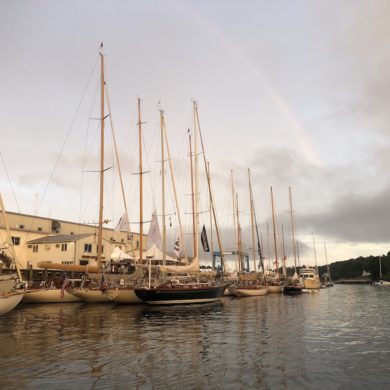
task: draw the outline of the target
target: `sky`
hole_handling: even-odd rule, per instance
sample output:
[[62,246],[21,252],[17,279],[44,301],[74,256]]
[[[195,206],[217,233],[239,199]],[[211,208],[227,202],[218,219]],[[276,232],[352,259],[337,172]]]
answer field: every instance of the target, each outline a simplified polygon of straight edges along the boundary
[[[152,1],[88,1],[0,0],[1,72],[0,100],[2,104],[0,187],[7,210],[80,222],[96,222],[98,199],[98,171],[99,109],[99,45],[104,42],[105,65],[113,125],[118,143],[132,228],[138,230],[139,212],[137,98],[142,100],[144,160],[144,219],[148,221],[154,208],[161,210],[159,131],[159,110],[164,109],[183,218],[189,236],[190,216],[187,128],[193,133],[193,100],[197,100],[206,156],[210,164],[214,195],[225,248],[233,248],[236,243],[233,227],[231,169],[239,201],[239,214],[247,249],[251,247],[247,169],[251,170],[255,206],[265,252],[272,258],[272,216],[270,190],[272,185],[275,199],[277,240],[281,242],[281,224],[284,230],[286,255],[292,260],[288,188],[292,187],[296,237],[300,241],[302,263],[314,264],[313,235],[316,241],[318,265],[326,262],[322,244],[326,242],[329,262],[389,252],[390,181],[386,171],[390,161],[390,111],[387,106],[390,99],[390,3],[382,0],[320,1],[313,0],[275,1],[180,1],[176,0]],[[106,122],[106,168],[105,195],[105,217],[113,227],[123,212],[109,118]],[[166,191],[170,241],[174,240],[178,230],[171,189]],[[204,177],[200,182],[201,223],[208,226],[207,193]]]

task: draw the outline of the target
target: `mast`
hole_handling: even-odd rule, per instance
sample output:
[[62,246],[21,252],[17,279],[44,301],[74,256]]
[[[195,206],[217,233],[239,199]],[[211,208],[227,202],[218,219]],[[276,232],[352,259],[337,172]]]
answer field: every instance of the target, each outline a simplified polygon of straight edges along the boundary
[[166,236],[165,205],[165,166],[164,135],[164,131],[163,127],[164,121],[164,114],[163,110],[160,110],[160,117],[161,139],[161,174],[162,196],[162,241],[163,261],[163,265],[166,266]]
[[294,220],[293,215],[292,198],[291,187],[289,187],[289,193],[290,213],[291,223],[292,241],[292,245],[294,261],[294,279],[298,279],[297,270],[297,266],[296,249],[294,233]]
[[238,193],[236,193],[236,202],[237,224],[237,228],[238,226],[237,233],[238,252],[239,258],[239,268],[241,272],[245,271],[245,267],[243,265],[243,260],[242,245],[241,232],[241,228],[239,218],[239,212]]
[[270,252],[270,239],[269,228],[269,224],[268,220],[266,225],[267,237],[267,250],[268,264],[268,268],[270,271],[271,267]]
[[287,276],[286,265],[286,259],[287,259],[285,250],[284,233],[284,226],[282,223],[282,242],[283,258],[283,262],[282,271],[284,276],[286,277]]
[[233,242],[237,240],[237,251],[236,264],[236,268],[239,273],[240,270],[240,265],[239,261],[240,257],[238,247],[238,229],[237,222],[236,217],[237,219],[236,212],[236,200],[234,187],[233,170],[230,171],[231,175],[231,184],[232,196],[233,216],[233,225],[234,240]]
[[0,194],[0,206],[7,234],[7,240],[13,256],[13,260],[18,276],[20,282],[22,282],[22,278],[16,253],[13,242],[12,241],[10,229],[7,216],[6,214],[4,205],[1,193]]
[[250,208],[251,224],[252,244],[252,250],[254,267],[254,271],[255,273],[257,268],[256,265],[256,260],[255,241],[254,222],[254,205],[252,189],[250,171],[250,169],[248,169],[249,188],[250,194]]
[[189,132],[189,140],[190,158],[191,188],[192,210],[192,220],[193,230],[192,228],[193,236],[193,257],[196,258],[196,251],[197,253],[196,246],[196,217],[195,212],[196,214],[195,205],[195,197],[194,186],[193,165],[192,144],[191,134]]
[[379,278],[381,281],[382,277],[382,266],[381,261],[382,257],[380,255],[379,257]]
[[[209,208],[210,226],[210,248],[212,260],[214,259],[213,239],[213,227],[212,208],[212,198],[213,197],[209,196]],[[210,165],[208,161],[207,164],[207,174],[210,178]]]
[[315,238],[314,234],[312,234],[313,238],[313,245],[314,251],[315,263],[315,267],[317,275],[318,275],[318,269],[317,260],[316,251]]
[[325,258],[326,262],[327,270],[329,281],[331,281],[330,268],[328,262],[327,252],[326,245],[325,241],[324,240],[324,244]]
[[273,226],[274,244],[275,262],[277,277],[279,276],[278,254],[277,251],[276,232],[275,212],[275,208],[273,194],[272,185],[270,188],[271,194],[272,214]]
[[179,226],[180,238],[183,248],[184,255],[187,266],[188,264],[188,260],[184,238],[181,219],[181,215],[178,200],[176,188],[175,184],[173,167],[170,152],[167,134],[165,123],[165,119],[163,115],[163,129],[165,141],[166,149],[168,157],[170,172],[171,179],[174,195],[177,214],[178,218]]
[[98,229],[97,252],[97,260],[98,272],[102,272],[102,266],[101,262],[102,256],[102,242],[103,220],[103,200],[104,178],[104,119],[105,121],[104,105],[105,99],[104,94],[105,90],[104,67],[104,56],[101,50],[99,53],[101,62],[101,114],[100,125],[101,129],[100,146],[100,180],[99,203],[99,216]]
[[198,210],[199,192],[199,188],[198,155],[198,140],[196,122],[197,117],[196,116],[196,103],[194,100],[194,158],[194,170],[195,192],[195,244],[196,254],[195,258],[199,258],[199,215]]
[[[141,110],[141,101],[139,97],[137,101],[138,111],[138,119],[139,141],[139,183],[140,191],[139,195],[140,205],[139,216],[140,222],[139,254],[139,261],[142,265],[143,257],[143,188],[142,153],[142,133]],[[149,279],[150,277],[150,270],[149,272]]]
[[202,134],[200,126],[197,104],[194,100],[194,106],[195,114],[198,126],[199,137],[200,139],[203,157],[204,165],[205,172],[206,172],[209,195],[211,202],[214,220],[217,237],[219,249],[220,249],[221,260],[224,270],[227,270],[224,257],[224,253],[222,243],[219,227],[217,216],[216,212],[214,199],[211,184],[211,180],[209,172],[207,168],[207,164],[204,145],[203,140]]

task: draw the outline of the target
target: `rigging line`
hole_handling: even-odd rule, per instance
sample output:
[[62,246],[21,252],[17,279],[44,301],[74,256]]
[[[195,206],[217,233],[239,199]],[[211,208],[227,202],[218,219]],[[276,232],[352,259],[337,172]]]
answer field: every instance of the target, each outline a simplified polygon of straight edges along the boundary
[[[83,151],[83,156],[81,174],[80,192],[79,207],[79,232],[80,234],[81,225],[82,203],[82,199],[84,187],[84,173],[85,169],[86,161],[88,157],[89,153],[87,154],[88,141],[88,137],[90,132],[90,123],[91,123],[90,119],[87,119],[87,124],[86,133]],[[95,92],[89,112],[88,118],[90,118],[92,114],[93,109],[95,105],[96,99],[98,93],[100,81],[97,83]],[[99,129],[100,123],[97,126]]]
[[54,173],[62,156],[65,146],[68,140],[74,125],[76,119],[81,107],[83,101],[94,73],[96,69],[99,58],[99,55],[96,59],[95,64],[90,74],[85,88],[83,92],[75,113],[72,119],[63,143],[52,170],[45,188],[42,195],[41,200],[37,208],[37,214],[42,204],[45,196],[54,175]]
[[21,213],[21,212],[16,196],[12,183],[10,179],[3,155],[0,150],[0,155],[3,165],[8,181],[11,188],[14,199],[16,203],[17,208],[19,213]]

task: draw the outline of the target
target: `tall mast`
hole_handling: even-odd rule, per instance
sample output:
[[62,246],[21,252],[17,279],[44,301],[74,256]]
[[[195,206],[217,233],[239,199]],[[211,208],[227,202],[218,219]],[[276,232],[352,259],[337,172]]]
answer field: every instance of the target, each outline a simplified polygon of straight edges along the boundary
[[162,241],[163,261],[163,265],[166,266],[166,232],[165,209],[165,168],[164,133],[164,114],[163,110],[160,110],[160,117],[161,139],[161,173],[162,195]]
[[287,259],[285,250],[284,233],[284,227],[282,223],[282,241],[283,259],[283,263],[282,261],[283,266],[282,271],[283,269],[283,274],[286,278],[287,275],[286,266],[286,259]]
[[315,267],[317,275],[318,275],[318,270],[317,259],[316,252],[315,237],[313,233],[312,237],[313,235],[313,246],[314,250],[315,262]]
[[[209,208],[210,226],[210,247],[211,255],[212,261],[214,257],[213,238],[213,229],[212,202],[212,198],[213,197],[209,196]],[[207,174],[209,178],[210,176],[210,165],[208,161],[207,163]]]
[[173,167],[170,152],[168,140],[165,123],[165,119],[163,115],[163,129],[166,148],[169,164],[172,186],[174,194],[176,209],[179,224],[180,240],[182,244],[185,259],[187,266],[188,264],[188,259],[186,249],[183,232],[182,226],[180,209],[178,201],[177,193],[175,184]]
[[101,50],[99,53],[101,62],[101,114],[100,123],[101,127],[100,158],[100,180],[99,203],[99,215],[98,230],[97,253],[97,264],[99,273],[102,269],[102,241],[103,219],[103,200],[104,178],[104,119],[105,121],[104,105],[105,99],[104,94],[105,90],[104,67],[104,56]]
[[0,196],[0,206],[3,219],[7,234],[7,239],[13,258],[13,262],[15,266],[18,276],[20,283],[22,280],[22,278],[18,260],[15,249],[14,250],[14,245],[12,241],[10,229],[7,216],[5,210],[4,204],[3,201],[1,193]]
[[189,152],[190,157],[191,189],[192,211],[193,239],[193,257],[196,258],[196,251],[197,253],[196,246],[196,220],[195,199],[194,181],[193,170],[193,164],[192,143],[192,138],[190,132],[189,135],[189,144],[190,154]]
[[202,150],[204,165],[205,172],[206,172],[209,195],[211,202],[214,220],[217,237],[219,249],[220,249],[221,260],[224,270],[227,270],[224,258],[224,254],[221,237],[219,227],[215,205],[211,184],[211,180],[210,173],[207,168],[207,164],[204,145],[203,140],[202,134],[200,126],[198,111],[196,102],[194,102],[195,115],[197,122],[200,141]]
[[327,250],[325,241],[324,242],[325,259],[326,261],[327,270],[329,281],[331,281],[330,268],[328,263]]
[[294,227],[293,209],[292,204],[292,198],[291,187],[289,187],[289,195],[290,211],[291,225],[292,241],[292,245],[294,261],[294,279],[296,279],[298,278],[297,271],[297,267],[296,248],[295,242]]
[[238,226],[237,233],[238,233],[237,238],[238,246],[239,262],[239,266],[241,272],[245,271],[245,267],[243,263],[243,257],[242,238],[241,227],[239,219],[239,210],[238,193],[236,193],[236,202],[237,224],[237,228]]
[[254,271],[255,273],[257,268],[256,265],[256,258],[255,241],[254,222],[254,205],[252,189],[251,180],[250,169],[248,169],[249,188],[250,196],[250,208],[251,224],[252,244],[253,261],[254,265]]
[[195,244],[196,254],[195,258],[199,258],[199,218],[198,207],[199,193],[198,160],[198,141],[197,130],[196,101],[193,102],[194,106],[194,171],[195,193]]
[[142,133],[141,110],[141,101],[138,97],[138,119],[139,141],[139,183],[140,191],[139,195],[140,205],[139,215],[140,223],[139,254],[139,261],[142,265],[143,257],[143,188],[142,153]]
[[271,195],[272,213],[273,226],[274,244],[275,262],[276,269],[277,275],[278,277],[279,273],[278,256],[277,250],[276,233],[275,210],[274,200],[272,186],[270,187]]
[[237,271],[240,271],[240,263],[239,261],[240,257],[238,247],[238,228],[237,224],[236,207],[236,199],[234,187],[233,170],[230,171],[231,175],[231,184],[232,196],[233,216],[233,225],[234,241],[232,242],[236,241],[237,243],[237,248],[236,267]]

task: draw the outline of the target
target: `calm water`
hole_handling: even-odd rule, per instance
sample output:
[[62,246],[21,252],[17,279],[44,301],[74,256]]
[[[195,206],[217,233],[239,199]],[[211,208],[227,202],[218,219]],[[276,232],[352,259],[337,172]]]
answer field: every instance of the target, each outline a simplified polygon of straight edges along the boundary
[[390,289],[367,286],[336,286],[329,289],[296,297],[288,297],[277,294],[264,297],[236,299],[227,297],[217,304],[153,308],[145,306],[127,306],[74,304],[24,305],[0,318],[0,389],[103,389],[107,388],[136,389],[188,389],[309,389],[390,388]]

